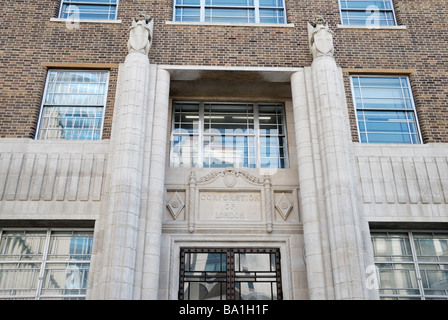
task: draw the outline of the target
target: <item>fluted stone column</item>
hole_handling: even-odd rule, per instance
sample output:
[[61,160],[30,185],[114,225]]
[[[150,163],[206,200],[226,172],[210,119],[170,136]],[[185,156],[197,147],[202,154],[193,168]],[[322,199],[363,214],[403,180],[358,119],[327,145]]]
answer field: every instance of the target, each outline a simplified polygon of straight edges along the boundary
[[[365,286],[365,274],[360,216],[356,199],[354,163],[351,150],[352,143],[342,74],[333,57],[333,43],[332,32],[320,17],[309,28],[310,49],[314,59],[310,68],[305,68],[303,75],[295,74],[292,78],[294,106],[294,112],[306,112],[305,102],[313,114],[295,114],[298,145],[299,179],[301,185],[301,196],[304,227],[305,248],[310,297],[320,299],[363,299],[367,298]],[[310,131],[302,130],[299,125],[305,121],[310,121]],[[306,89],[298,89],[300,83],[306,87]],[[309,139],[309,144],[305,143],[305,138]]]
[[89,298],[98,299],[134,299],[134,292],[138,234],[141,208],[142,180],[147,111],[148,105],[148,91],[150,80],[150,66],[148,54],[150,43],[151,25],[146,16],[140,16],[133,21],[129,46],[129,52],[124,62],[120,67],[117,89],[117,94],[111,143],[109,176],[110,176],[108,201],[106,210],[103,214],[99,229],[102,236],[102,243],[97,242],[102,252],[95,261],[100,267],[95,267],[93,293]]
[[148,191],[149,189],[146,217],[146,225],[143,262],[143,273],[141,286],[141,299],[150,300],[157,300],[159,288],[162,221],[164,207],[165,179],[167,142],[169,103],[170,75],[168,71],[159,68],[157,72],[156,87],[154,107],[154,115],[152,133],[151,156],[149,182]]
[[332,298],[331,289],[327,288],[331,285],[331,276],[328,282],[326,275],[324,256],[324,237],[326,228],[325,217],[325,212],[322,208],[320,192],[319,188],[321,176],[321,172],[317,147],[317,141],[313,141],[316,136],[315,128],[311,125],[315,123],[314,111],[309,109],[312,104],[312,88],[307,87],[307,77],[309,83],[311,73],[308,69],[292,74],[291,79],[292,95],[297,147],[298,167],[300,190],[300,209],[304,233],[305,258],[307,270],[307,278],[309,297],[313,300],[323,300]]

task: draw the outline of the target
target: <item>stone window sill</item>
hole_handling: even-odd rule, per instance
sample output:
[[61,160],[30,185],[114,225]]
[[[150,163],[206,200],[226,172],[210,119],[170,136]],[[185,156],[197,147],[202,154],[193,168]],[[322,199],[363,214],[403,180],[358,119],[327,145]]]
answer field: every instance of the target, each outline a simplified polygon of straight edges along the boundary
[[338,23],[337,28],[344,29],[362,29],[381,30],[398,30],[407,29],[407,27],[405,26],[386,26],[370,27],[362,25],[343,25],[339,24]]
[[[83,23],[94,23],[113,24],[120,24],[123,22],[120,20],[105,20],[87,19],[80,19],[76,22]],[[75,19],[56,18],[51,18],[50,21],[53,22],[60,22],[64,23],[69,22],[73,22],[74,20]]]
[[264,23],[233,23],[221,22],[223,23],[217,22],[189,22],[169,21],[165,21],[166,26],[167,25],[181,25],[209,26],[224,26],[245,27],[256,27],[283,28],[293,28],[295,25],[290,23],[286,24]]

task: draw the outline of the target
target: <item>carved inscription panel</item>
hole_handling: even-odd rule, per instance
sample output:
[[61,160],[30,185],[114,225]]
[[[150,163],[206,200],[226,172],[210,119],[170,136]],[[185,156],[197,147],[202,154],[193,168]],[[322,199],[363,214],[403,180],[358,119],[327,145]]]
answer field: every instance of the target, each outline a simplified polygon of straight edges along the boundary
[[199,192],[199,220],[210,221],[261,221],[262,217],[261,193],[256,191],[254,192]]

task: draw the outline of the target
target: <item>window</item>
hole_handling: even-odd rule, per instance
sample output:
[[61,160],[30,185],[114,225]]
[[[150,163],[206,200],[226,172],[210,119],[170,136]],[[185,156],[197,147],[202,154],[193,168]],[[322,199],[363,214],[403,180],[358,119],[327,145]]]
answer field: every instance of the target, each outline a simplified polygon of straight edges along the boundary
[[174,110],[171,143],[170,163],[172,167],[235,167],[258,168],[286,168],[286,140],[284,120],[283,105],[275,103],[216,103],[174,102]]
[[179,300],[282,300],[280,265],[280,253],[278,249],[217,249],[181,248],[180,286],[179,295]]
[[286,23],[285,12],[285,7],[284,0],[175,0],[174,9],[174,21],[203,22],[218,22],[241,23],[272,23],[281,24]]
[[342,23],[344,25],[380,26],[396,26],[396,20],[392,0],[350,0],[339,0],[340,11]]
[[421,143],[421,140],[417,118],[409,80],[407,77],[389,77],[385,76],[381,77],[365,76],[352,76],[351,80],[353,96],[357,119],[360,142],[365,143],[393,143],[416,144]]
[[57,299],[74,300],[85,299],[90,264],[93,239],[93,233],[84,231],[69,231],[45,230],[41,231],[31,230],[14,231],[0,230],[0,299]]
[[405,232],[372,232],[372,239],[376,266],[379,272],[379,291],[381,299],[448,299],[448,233],[436,232],[419,232],[415,231]]
[[107,93],[109,74],[107,71],[65,71],[51,70],[48,74],[41,113],[37,133],[37,139],[46,140],[97,140],[101,139],[104,114],[107,97]]
[[117,8],[118,0],[62,0],[59,18],[71,18],[75,16],[80,19],[107,20],[115,20],[117,15]]

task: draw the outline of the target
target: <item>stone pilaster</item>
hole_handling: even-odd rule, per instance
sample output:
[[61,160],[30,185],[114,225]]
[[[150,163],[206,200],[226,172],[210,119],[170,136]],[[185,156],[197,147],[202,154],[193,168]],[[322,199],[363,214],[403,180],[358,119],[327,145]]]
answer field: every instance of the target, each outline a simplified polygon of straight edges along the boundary
[[352,144],[342,74],[333,57],[333,34],[320,16],[313,25],[309,25],[310,50],[314,58],[312,65],[303,71],[292,76],[293,95],[298,151],[299,175],[304,231],[305,249],[310,297],[314,299],[366,299],[361,221],[356,198],[354,163],[352,156]]
[[152,132],[150,170],[148,188],[146,220],[143,259],[143,270],[141,288],[141,299],[150,300],[154,300],[158,299],[158,294],[160,271],[160,259],[162,224],[162,218],[165,206],[164,200],[165,188],[165,177],[166,163],[169,104],[170,75],[168,71],[158,68],[157,73]]
[[149,58],[143,54],[134,52],[129,54],[121,68],[118,84],[118,102],[115,109],[114,116],[115,117],[111,143],[110,186],[108,206],[101,222],[103,224],[102,265],[99,282],[98,299],[133,299],[135,265],[137,250],[136,245],[139,226],[140,206],[140,200],[142,189],[143,158],[147,100],[147,90],[149,83]]
[[304,254],[307,270],[307,275],[308,291],[310,299],[315,300],[323,300],[332,298],[332,286],[331,273],[328,280],[324,253],[325,251],[326,221],[324,204],[322,200],[321,191],[322,171],[320,166],[318,145],[316,139],[315,112],[313,104],[313,97],[310,68],[307,68],[303,71],[294,73],[291,77],[291,82],[297,147],[298,167],[300,190],[299,194],[300,200],[300,209],[304,233],[304,242],[305,250]]
[[152,24],[146,15],[141,14],[133,21],[128,46],[129,52],[124,62],[120,66],[112,135],[111,139],[110,160],[108,171],[109,177],[109,193],[105,211],[98,223],[97,230],[98,238],[96,242],[98,249],[103,254],[95,256],[93,288],[89,298],[96,299],[134,299],[134,293],[137,251],[137,243],[141,211],[142,177],[144,170],[144,156],[146,129],[146,119],[148,112],[148,96],[150,80],[150,66],[148,55],[152,30]]

